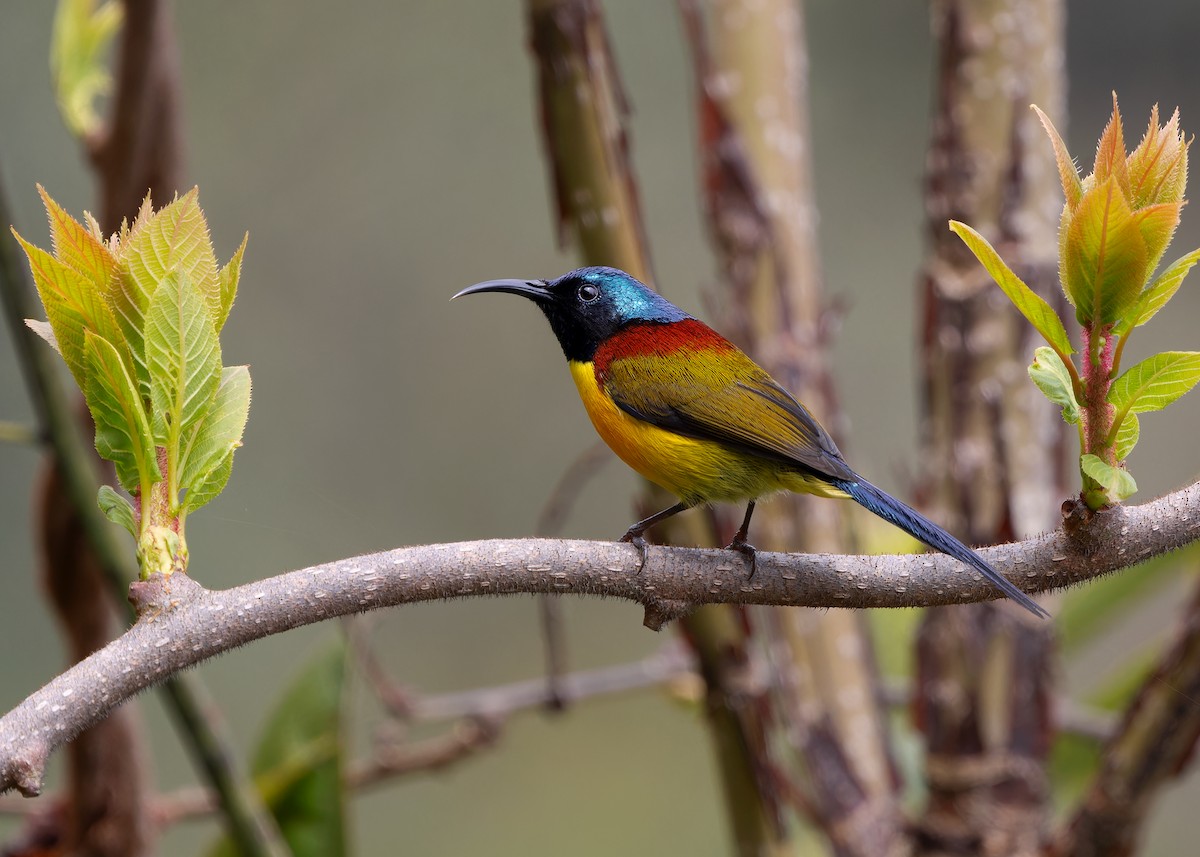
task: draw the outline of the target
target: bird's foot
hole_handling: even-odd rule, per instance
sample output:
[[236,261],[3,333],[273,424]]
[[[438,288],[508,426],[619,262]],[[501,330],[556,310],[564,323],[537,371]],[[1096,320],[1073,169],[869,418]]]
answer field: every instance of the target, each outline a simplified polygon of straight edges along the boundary
[[639,574],[644,570],[647,559],[647,542],[643,535],[644,530],[640,529],[635,525],[628,530],[620,539],[620,542],[632,544],[639,551],[640,559],[640,563],[636,573]]
[[750,571],[747,579],[749,580],[753,578],[756,571],[756,563],[757,549],[743,538],[737,536],[725,549],[735,551],[746,557],[750,566]]

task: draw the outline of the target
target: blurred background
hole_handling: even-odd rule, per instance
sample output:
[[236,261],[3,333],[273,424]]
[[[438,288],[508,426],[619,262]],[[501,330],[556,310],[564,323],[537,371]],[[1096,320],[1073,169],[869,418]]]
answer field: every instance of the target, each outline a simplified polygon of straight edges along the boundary
[[[326,560],[407,544],[528,535],[559,476],[595,439],[541,315],[520,302],[482,298],[451,305],[447,297],[468,284],[493,277],[551,277],[575,266],[574,254],[556,247],[521,3],[486,0],[326,3],[208,0],[177,5],[189,184],[197,183],[222,263],[250,232],[239,297],[222,338],[226,364],[249,363],[255,380],[251,418],[228,490],[190,523],[192,573],[207,587],[227,587]],[[904,496],[915,465],[914,280],[922,252],[921,198],[933,62],[926,4],[819,0],[806,4],[819,227],[827,292],[849,306],[834,351],[851,461],[885,489]],[[495,854],[727,853],[727,836],[707,737],[698,714],[658,691],[582,704],[562,718],[531,714],[514,719],[497,747],[441,774],[404,779],[352,801],[353,838],[362,854]],[[715,267],[703,234],[698,194],[692,83],[675,3],[611,0],[604,3],[617,62],[633,104],[632,145],[659,286],[673,300],[703,317]],[[1118,91],[1132,147],[1153,103],[1180,110],[1187,135],[1200,126],[1200,7],[1164,0],[1134,3],[1068,3],[1069,146],[1086,161]],[[0,16],[0,170],[22,234],[42,246],[49,241],[35,181],[74,214],[96,205],[89,169],[56,112],[47,61],[53,3],[9,0]],[[387,610],[374,626],[377,648],[393,676],[424,691],[446,691],[537,676],[543,662],[534,600],[513,597]],[[38,593],[29,501],[40,457],[32,447],[0,445],[0,707],[7,710],[63,667],[62,644]],[[296,667],[337,628],[326,624],[266,640],[200,667],[242,748],[254,747],[265,713]],[[642,628],[640,610],[620,602],[564,601],[573,668],[627,661],[657,648],[663,639]],[[1196,479],[1199,395],[1143,422],[1142,445],[1133,457],[1143,500]],[[1169,582],[1140,609],[1063,664],[1068,687],[1084,690],[1104,683],[1117,653],[1155,650],[1182,590]],[[579,538],[616,538],[631,520],[635,477],[614,459],[585,489],[563,533]],[[193,773],[154,694],[141,700],[153,739],[155,780],[164,789],[194,782]],[[1195,775],[1159,804],[1146,853],[1170,854],[1195,823],[1185,810],[1200,798],[1200,778]],[[1155,348],[1196,349],[1197,286],[1190,281],[1153,328]],[[32,414],[6,330],[0,334],[0,419],[31,422]],[[161,853],[195,854],[216,834],[214,821],[173,827]],[[1200,217],[1187,208],[1170,259],[1200,244]],[[1150,352],[1135,336],[1130,360]]]

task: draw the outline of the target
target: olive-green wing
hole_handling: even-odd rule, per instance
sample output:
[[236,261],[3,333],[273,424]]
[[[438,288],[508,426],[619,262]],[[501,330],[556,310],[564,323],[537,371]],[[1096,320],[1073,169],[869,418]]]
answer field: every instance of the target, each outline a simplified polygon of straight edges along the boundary
[[666,355],[641,355],[611,360],[601,377],[606,391],[623,411],[646,422],[686,436],[716,441],[755,454],[800,466],[824,476],[852,480],[857,478],[844,462],[834,442],[810,413],[752,360],[738,350],[714,352],[677,352]]

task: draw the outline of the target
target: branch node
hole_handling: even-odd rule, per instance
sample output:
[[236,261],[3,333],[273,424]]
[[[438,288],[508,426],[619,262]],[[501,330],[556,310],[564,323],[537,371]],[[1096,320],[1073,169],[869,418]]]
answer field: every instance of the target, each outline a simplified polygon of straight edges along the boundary
[[177,572],[171,575],[155,573],[145,580],[139,580],[130,584],[128,597],[139,619],[151,619],[155,616],[168,612],[183,603],[193,601],[206,591],[203,587],[183,572]]
[[17,788],[24,797],[30,798],[39,796],[42,791],[44,771],[50,748],[40,743],[32,746],[23,753],[15,753],[9,761],[7,775],[4,780]]
[[646,601],[644,605],[645,611],[643,622],[644,626],[655,631],[659,631],[669,623],[689,614],[696,608],[697,604],[687,601],[664,599],[652,599]]

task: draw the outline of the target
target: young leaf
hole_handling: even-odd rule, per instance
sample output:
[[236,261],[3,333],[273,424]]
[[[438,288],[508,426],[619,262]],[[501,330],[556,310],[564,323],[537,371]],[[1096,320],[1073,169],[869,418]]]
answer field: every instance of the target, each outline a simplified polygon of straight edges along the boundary
[[219,312],[215,319],[218,332],[222,329],[236,296],[244,252],[248,241],[248,232],[241,243],[225,267],[220,270],[218,275],[219,287]]
[[1097,456],[1089,453],[1082,456],[1081,461],[1081,468],[1084,473],[1104,488],[1111,501],[1121,501],[1133,495],[1137,490],[1136,483],[1130,473],[1123,468],[1111,466]]
[[197,510],[213,500],[223,491],[231,475],[234,450],[231,449],[225,457],[210,471],[198,475],[189,486],[182,507],[189,513]]
[[104,515],[112,522],[120,525],[137,539],[137,525],[133,508],[127,499],[119,494],[107,484],[99,489],[97,500],[98,505]]
[[1116,457],[1118,461],[1124,461],[1130,454],[1140,438],[1140,422],[1136,414],[1127,413],[1119,428],[1116,440]]
[[1200,379],[1200,352],[1162,352],[1135,365],[1114,381],[1110,389],[1108,398],[1118,417],[1126,412],[1137,413],[1161,410],[1193,388]]
[[82,373],[84,340],[84,330],[89,329],[113,343],[122,343],[116,322],[100,294],[86,276],[67,266],[43,250],[27,242],[13,230],[14,234],[27,255],[36,286],[62,354],[82,390],[87,380]]
[[220,300],[216,261],[206,222],[198,201],[198,189],[194,189],[148,217],[140,227],[136,224],[123,244],[121,256],[123,268],[132,282],[132,295],[140,301],[143,295],[148,299],[138,304],[143,308],[147,307],[156,287],[168,273],[177,270],[185,273],[204,300],[212,321],[220,315]]
[[1061,137],[1047,115],[1035,105],[1032,106],[1051,141],[1054,152],[1067,206],[1072,209],[1076,206],[1082,194],[1081,182],[1077,167]]
[[1062,360],[1053,349],[1043,346],[1036,349],[1034,362],[1028,367],[1029,376],[1050,401],[1061,407],[1064,420],[1071,425],[1078,424],[1080,420],[1080,407],[1075,396],[1071,377]]
[[1114,91],[1112,112],[1098,144],[1093,173],[1095,184],[1102,184],[1111,178],[1127,200],[1130,195],[1130,182],[1127,169],[1127,158],[1123,136],[1123,127],[1116,96]]
[[950,221],[949,227],[964,241],[1013,304],[1056,351],[1063,355],[1070,355],[1074,350],[1062,322],[1048,303],[1025,284],[1004,262],[985,238],[969,226],[957,221]]
[[1123,336],[1133,328],[1146,323],[1171,299],[1180,287],[1183,280],[1191,269],[1200,259],[1200,248],[1178,259],[1160,273],[1158,277],[1142,292],[1136,305],[1118,324],[1114,330],[1114,335]]
[[[83,275],[92,283],[94,294],[102,295],[108,291],[117,271],[116,261],[105,244],[87,228],[70,216],[39,184],[37,188],[47,212],[55,256],[59,261]],[[100,333],[108,338],[110,334]]]
[[[252,765],[256,782],[274,816],[293,857],[339,857],[346,854],[345,795],[341,772],[344,748],[342,711],[345,681],[345,646],[339,642],[310,661],[281,697],[267,723]],[[209,851],[209,857],[233,857],[238,852],[226,837]]]
[[96,427],[95,446],[101,457],[114,463],[119,481],[131,493],[139,490],[140,486],[161,480],[157,464],[155,446],[141,400],[115,348],[107,341],[87,330],[85,347],[87,382],[83,392]]
[[1062,277],[1068,296],[1076,307],[1077,318],[1084,326],[1114,323],[1124,316],[1136,302],[1149,273],[1149,252],[1137,221],[1114,179],[1110,178],[1085,192],[1071,222],[1061,261]]
[[25,319],[25,324],[28,328],[45,341],[62,357],[62,351],[58,343],[50,323],[34,319]]
[[116,2],[103,2],[98,5],[94,0],[60,0],[54,21],[51,48],[51,69],[60,111],[64,122],[74,135],[81,137],[91,134],[99,126],[100,120],[95,108],[95,99],[107,93],[111,85],[111,78],[105,62],[106,48],[120,26],[124,6]]
[[247,366],[237,366],[223,368],[214,399],[208,412],[187,437],[181,452],[181,468],[180,489],[189,490],[212,472],[239,446],[247,419],[251,396],[251,380]]
[[185,272],[177,270],[164,277],[153,296],[146,315],[144,334],[153,413],[151,426],[157,443],[167,447],[169,460],[177,466],[179,441],[207,412],[219,381],[221,364],[218,338],[204,300]]

